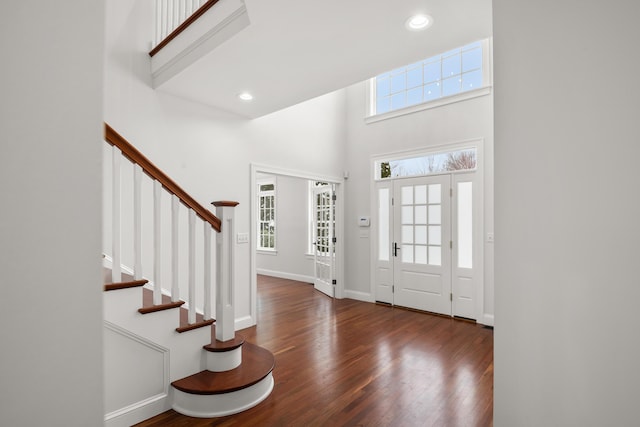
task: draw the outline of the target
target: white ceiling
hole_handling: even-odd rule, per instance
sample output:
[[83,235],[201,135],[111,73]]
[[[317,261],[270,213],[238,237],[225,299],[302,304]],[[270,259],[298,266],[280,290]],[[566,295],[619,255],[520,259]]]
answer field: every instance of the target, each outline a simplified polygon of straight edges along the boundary
[[[492,35],[491,0],[245,0],[250,22],[249,26],[161,86],[159,90],[183,97],[249,118],[259,117],[301,102],[348,86],[389,70]],[[418,12],[430,14],[435,21],[430,28],[421,32],[408,31],[404,25],[408,17]],[[237,94],[248,90],[255,96],[252,102],[239,101]]]

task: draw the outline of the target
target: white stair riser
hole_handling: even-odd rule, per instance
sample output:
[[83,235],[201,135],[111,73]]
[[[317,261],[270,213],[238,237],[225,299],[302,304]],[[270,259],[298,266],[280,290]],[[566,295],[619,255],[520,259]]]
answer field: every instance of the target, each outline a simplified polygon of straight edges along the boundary
[[212,352],[206,351],[206,369],[215,372],[221,372],[230,370],[240,366],[242,359],[242,346],[229,351],[221,352]]
[[210,395],[201,395],[185,393],[179,390],[173,388],[173,409],[177,412],[189,416],[201,418],[208,418],[219,417],[238,413],[254,407],[268,397],[272,390],[274,385],[274,381],[271,372],[264,379],[250,387],[230,393]]

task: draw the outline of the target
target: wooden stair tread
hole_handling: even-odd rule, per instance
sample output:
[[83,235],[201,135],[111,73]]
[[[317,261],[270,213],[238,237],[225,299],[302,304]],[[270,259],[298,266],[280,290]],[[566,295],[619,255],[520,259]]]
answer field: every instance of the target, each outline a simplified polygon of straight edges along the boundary
[[216,321],[212,319],[204,320],[203,314],[196,313],[196,321],[193,325],[188,323],[188,310],[180,306],[182,306],[186,302],[181,300],[174,302],[171,301],[171,297],[163,294],[162,297],[162,303],[159,305],[153,305],[153,291],[143,287],[143,302],[142,307],[138,311],[143,314],[146,314],[163,310],[176,308],[180,308],[179,315],[179,325],[175,330],[180,333],[211,325]]
[[275,358],[271,352],[263,348],[245,341],[242,351],[242,362],[240,366],[234,369],[223,372],[212,372],[206,370],[173,382],[172,386],[180,391],[191,394],[208,395],[228,393],[249,387],[259,382],[263,379],[273,370],[275,363]]
[[[201,314],[196,314],[196,323],[189,324],[187,320],[187,310],[181,307],[180,312],[180,326],[176,328],[176,332],[181,332],[179,333],[195,330],[193,329],[203,328],[206,326],[213,325],[214,319],[204,320]],[[184,311],[184,322],[182,319]]]
[[211,343],[203,346],[203,349],[210,352],[224,352],[228,351],[233,350],[243,345],[245,341],[244,337],[236,333],[233,339],[226,341],[222,342],[217,340],[215,334],[215,324],[211,328]]
[[141,314],[145,314],[179,307],[185,303],[184,301],[173,302],[170,297],[166,295],[162,295],[162,303],[158,305],[153,305],[153,291],[147,288],[143,288],[142,301],[142,307],[138,310]]
[[142,280],[135,280],[123,282],[112,283],[108,283],[104,284],[104,291],[111,291],[120,289],[124,289],[144,286],[149,280],[144,279]]

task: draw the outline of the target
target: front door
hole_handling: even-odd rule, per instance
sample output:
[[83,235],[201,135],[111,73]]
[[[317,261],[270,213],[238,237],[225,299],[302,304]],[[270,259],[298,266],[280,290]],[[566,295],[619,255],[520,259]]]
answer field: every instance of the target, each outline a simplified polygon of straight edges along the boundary
[[448,315],[452,315],[451,290],[451,193],[450,175],[440,175],[396,180],[393,184],[393,229],[392,254],[394,285],[394,304],[406,307]]
[[335,245],[335,217],[334,192],[331,185],[327,185],[320,187],[314,188],[314,203],[313,228],[315,236],[314,247],[314,287],[318,290],[332,297],[335,295],[334,285]]

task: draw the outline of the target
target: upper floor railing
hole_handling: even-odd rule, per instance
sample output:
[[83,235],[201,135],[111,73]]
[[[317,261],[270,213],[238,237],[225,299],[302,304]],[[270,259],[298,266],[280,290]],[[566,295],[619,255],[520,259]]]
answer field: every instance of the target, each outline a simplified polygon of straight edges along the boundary
[[152,57],[161,49],[203,14],[220,0],[156,0],[156,25],[155,38],[153,48],[149,53]]

